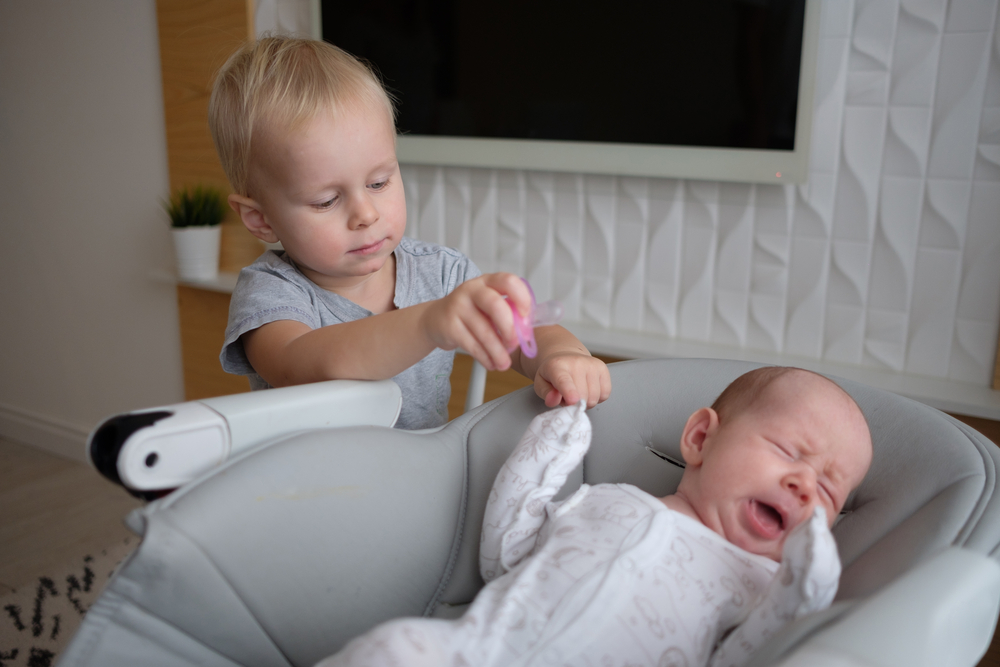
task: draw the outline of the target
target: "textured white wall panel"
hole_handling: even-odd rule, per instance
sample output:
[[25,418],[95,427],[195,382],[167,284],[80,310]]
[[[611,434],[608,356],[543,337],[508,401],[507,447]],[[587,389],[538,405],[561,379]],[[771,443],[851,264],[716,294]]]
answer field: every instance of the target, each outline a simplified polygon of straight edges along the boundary
[[679,254],[682,241],[683,218],[682,195],[683,182],[675,180],[653,180],[650,184],[650,197],[648,237],[648,248],[646,268],[643,330],[672,337],[678,333],[677,317],[680,289],[680,276],[682,267]]
[[996,0],[825,0],[822,4],[809,179],[803,186],[777,186],[520,171],[404,166],[410,235],[456,247],[469,254],[484,271],[512,271],[529,279],[539,299],[560,298],[570,321],[650,336],[706,343],[989,385],[992,375],[1000,313],[1000,40]]
[[493,259],[496,255],[497,232],[496,215],[497,199],[496,174],[485,170],[470,170],[470,217],[471,231],[469,253],[473,256],[484,258],[488,263],[479,267],[486,272],[494,271]]
[[791,257],[792,205],[795,189],[775,186],[758,186],[755,192],[754,252],[751,261],[750,294],[750,313],[746,341],[748,347],[778,352],[783,350]]

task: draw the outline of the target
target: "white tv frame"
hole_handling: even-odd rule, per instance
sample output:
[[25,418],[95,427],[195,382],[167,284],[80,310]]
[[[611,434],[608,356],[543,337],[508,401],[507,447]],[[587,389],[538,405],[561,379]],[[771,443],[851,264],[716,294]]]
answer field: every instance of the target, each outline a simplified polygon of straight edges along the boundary
[[[397,143],[397,155],[400,162],[407,164],[511,169],[761,183],[805,183],[808,174],[821,4],[822,0],[806,0],[800,70],[794,151],[778,150],[723,148],[565,141],[449,137],[421,135],[399,135]],[[321,34],[319,0],[312,0],[316,25],[312,34]]]

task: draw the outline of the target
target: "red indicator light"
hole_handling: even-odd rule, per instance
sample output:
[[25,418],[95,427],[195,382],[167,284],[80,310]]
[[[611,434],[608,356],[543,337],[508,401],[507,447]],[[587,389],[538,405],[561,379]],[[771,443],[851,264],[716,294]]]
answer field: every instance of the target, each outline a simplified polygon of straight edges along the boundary
[[776,172],[775,176],[777,177],[775,178],[781,178],[781,172]]

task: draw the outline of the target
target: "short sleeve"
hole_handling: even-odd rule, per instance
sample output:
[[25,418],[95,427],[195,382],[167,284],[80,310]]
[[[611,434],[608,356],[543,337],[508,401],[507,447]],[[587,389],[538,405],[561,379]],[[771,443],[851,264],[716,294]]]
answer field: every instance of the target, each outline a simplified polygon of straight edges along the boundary
[[468,280],[481,276],[482,272],[476,264],[470,258],[463,256],[463,261],[457,264],[456,281],[451,289]]
[[312,328],[318,328],[320,323],[311,295],[300,282],[304,279],[296,270],[274,253],[269,251],[251,265],[241,270],[231,298],[228,323],[220,359],[225,372],[252,376],[256,375],[245,354],[240,336],[270,322],[281,320],[292,320],[301,322]]
[[472,260],[457,250],[431,243],[404,237],[396,251],[397,263],[397,273],[395,305],[401,308],[441,298],[452,292],[457,286],[470,279],[480,276],[481,272]]

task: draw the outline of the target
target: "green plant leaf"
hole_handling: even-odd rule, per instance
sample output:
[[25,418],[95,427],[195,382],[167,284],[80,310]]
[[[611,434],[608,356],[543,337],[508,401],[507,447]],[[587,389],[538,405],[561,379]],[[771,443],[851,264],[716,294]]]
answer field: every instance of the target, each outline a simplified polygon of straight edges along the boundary
[[171,226],[176,228],[191,227],[212,226],[220,224],[225,216],[226,208],[226,198],[220,189],[208,186],[197,185],[189,188],[183,188],[173,194],[168,202],[164,202],[164,206],[171,220]]

